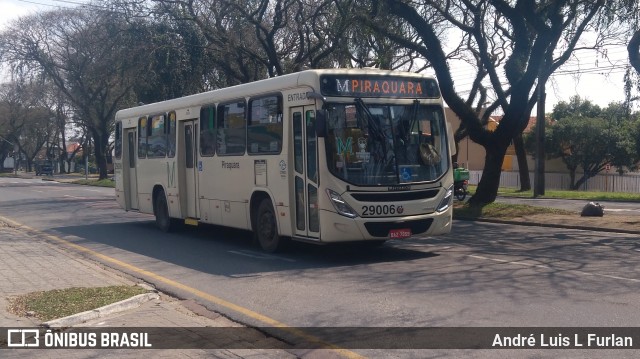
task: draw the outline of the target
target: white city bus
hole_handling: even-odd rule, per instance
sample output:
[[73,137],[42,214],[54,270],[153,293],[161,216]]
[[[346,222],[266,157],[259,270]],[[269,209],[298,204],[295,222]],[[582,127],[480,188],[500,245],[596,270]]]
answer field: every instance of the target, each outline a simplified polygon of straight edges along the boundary
[[115,160],[116,198],[124,210],[153,214],[160,230],[167,231],[180,222],[188,224],[208,223],[253,231],[265,251],[275,251],[284,238],[320,243],[359,241],[381,243],[386,240],[449,233],[452,220],[452,132],[444,117],[442,98],[435,79],[418,74],[370,69],[336,69],[332,70],[310,70],[119,111],[116,115]]

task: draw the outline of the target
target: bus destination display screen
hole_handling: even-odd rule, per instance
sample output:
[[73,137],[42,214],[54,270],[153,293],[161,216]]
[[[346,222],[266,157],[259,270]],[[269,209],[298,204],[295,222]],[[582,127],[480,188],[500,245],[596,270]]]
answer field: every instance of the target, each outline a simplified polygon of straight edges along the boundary
[[372,97],[414,98],[438,98],[440,95],[437,83],[431,79],[390,76],[347,75],[346,75],[323,75],[320,79],[322,96]]

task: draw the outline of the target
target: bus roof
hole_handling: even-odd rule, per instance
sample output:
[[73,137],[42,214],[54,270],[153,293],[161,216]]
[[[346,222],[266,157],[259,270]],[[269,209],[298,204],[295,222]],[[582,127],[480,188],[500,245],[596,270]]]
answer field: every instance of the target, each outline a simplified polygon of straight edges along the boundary
[[116,113],[116,120],[141,116],[169,111],[181,108],[185,108],[226,101],[265,93],[272,93],[280,90],[304,86],[311,86],[318,83],[319,77],[323,75],[362,75],[408,77],[434,79],[430,76],[416,73],[371,68],[357,69],[343,69],[315,69],[298,72],[219,89],[150,104],[146,104],[126,109],[120,110]]

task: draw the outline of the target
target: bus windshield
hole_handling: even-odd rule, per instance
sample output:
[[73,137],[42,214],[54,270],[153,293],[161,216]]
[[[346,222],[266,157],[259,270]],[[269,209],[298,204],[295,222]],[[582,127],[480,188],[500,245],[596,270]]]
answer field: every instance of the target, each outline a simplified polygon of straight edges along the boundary
[[434,181],[440,178],[447,170],[449,155],[444,115],[441,106],[419,104],[416,100],[413,104],[401,105],[363,103],[359,98],[352,104],[328,104],[326,145],[327,161],[331,173],[349,183],[356,185],[394,185]]

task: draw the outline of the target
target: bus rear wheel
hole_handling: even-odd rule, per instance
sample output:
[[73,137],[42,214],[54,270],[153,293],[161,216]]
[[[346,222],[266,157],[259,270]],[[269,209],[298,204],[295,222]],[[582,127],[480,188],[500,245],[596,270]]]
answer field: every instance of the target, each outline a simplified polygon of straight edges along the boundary
[[273,207],[269,199],[264,199],[260,204],[258,208],[256,220],[256,227],[254,230],[255,235],[262,249],[270,253],[275,252],[278,250],[281,243],[281,239],[278,233],[276,217]]
[[169,215],[167,201],[164,192],[160,191],[156,195],[154,208],[155,220],[157,227],[163,232],[170,232],[172,228],[172,220]]

